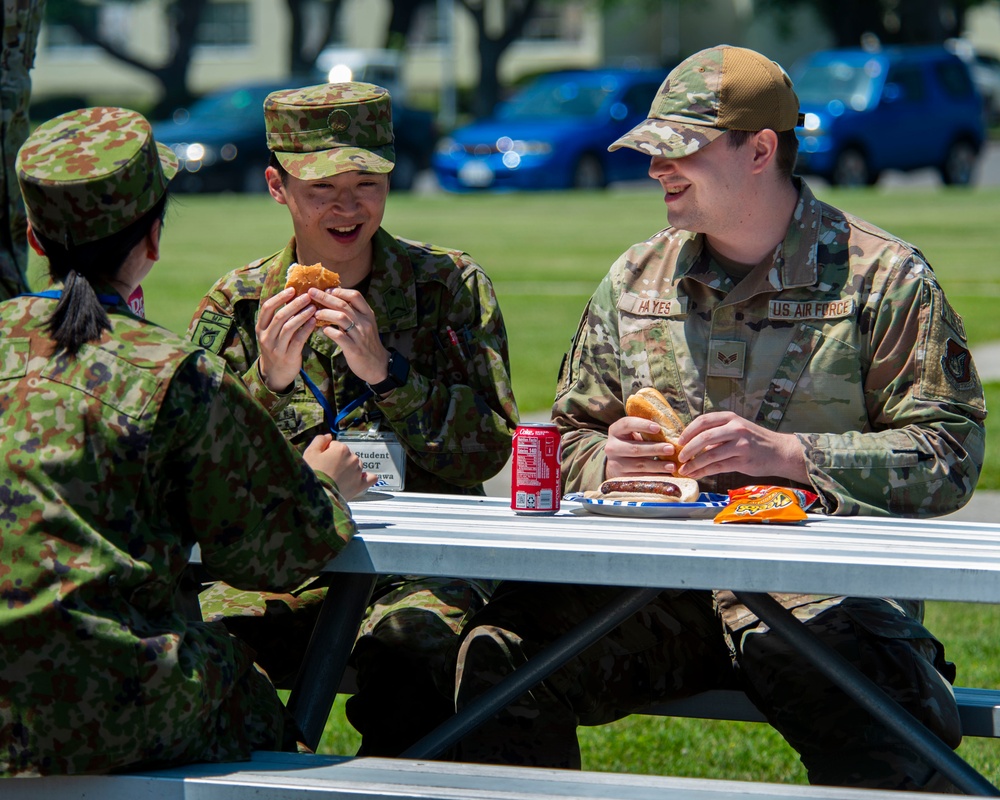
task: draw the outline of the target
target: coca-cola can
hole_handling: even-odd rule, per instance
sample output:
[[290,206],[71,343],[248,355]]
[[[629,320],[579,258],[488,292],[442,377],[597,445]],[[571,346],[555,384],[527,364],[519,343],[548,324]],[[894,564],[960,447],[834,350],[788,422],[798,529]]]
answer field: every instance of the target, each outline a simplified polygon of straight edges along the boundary
[[561,484],[561,438],[556,425],[549,423],[528,423],[518,425],[514,434],[512,448],[513,454],[511,500],[511,508],[518,514],[555,514],[560,508]]

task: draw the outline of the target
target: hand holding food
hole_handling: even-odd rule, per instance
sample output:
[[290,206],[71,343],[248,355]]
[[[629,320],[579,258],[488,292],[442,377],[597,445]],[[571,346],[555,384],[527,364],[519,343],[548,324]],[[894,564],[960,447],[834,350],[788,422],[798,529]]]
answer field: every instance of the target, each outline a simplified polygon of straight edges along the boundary
[[285,288],[295,288],[296,296],[307,293],[310,288],[315,288],[322,290],[340,287],[340,277],[338,273],[327,269],[320,263],[310,265],[294,264],[289,268],[286,280]]
[[674,445],[674,455],[665,459],[679,464],[677,456],[681,448],[677,441],[685,427],[683,422],[672,409],[668,401],[656,388],[645,387],[640,389],[626,400],[625,408],[627,416],[634,416],[649,420],[659,425],[662,430],[656,434],[641,434],[645,440],[665,442]]

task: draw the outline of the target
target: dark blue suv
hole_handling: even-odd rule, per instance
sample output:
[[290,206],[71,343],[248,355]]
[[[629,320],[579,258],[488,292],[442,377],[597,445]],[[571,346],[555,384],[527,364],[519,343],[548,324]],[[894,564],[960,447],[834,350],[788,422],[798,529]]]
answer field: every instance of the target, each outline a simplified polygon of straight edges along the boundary
[[822,176],[834,185],[850,186],[873,185],[883,171],[936,168],[945,184],[966,186],[973,180],[977,159],[986,135],[982,101],[962,60],[941,47],[889,47],[873,52],[862,49],[844,49],[816,52],[792,69],[792,76],[805,118],[804,127],[797,129],[800,145],[797,172]]

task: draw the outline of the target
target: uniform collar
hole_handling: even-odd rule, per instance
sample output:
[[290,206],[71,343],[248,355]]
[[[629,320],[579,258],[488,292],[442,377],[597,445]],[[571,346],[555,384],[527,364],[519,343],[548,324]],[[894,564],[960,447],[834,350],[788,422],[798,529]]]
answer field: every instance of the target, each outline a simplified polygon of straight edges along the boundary
[[[767,289],[777,291],[782,289],[815,285],[818,279],[818,252],[822,220],[822,205],[805,182],[796,177],[794,181],[800,195],[784,239],[777,247],[770,267],[753,270],[742,283],[764,281]],[[677,261],[676,278],[690,277],[715,288],[725,290],[733,285],[728,277],[708,266],[711,259],[703,257],[707,252],[704,235],[681,231],[671,231],[671,235],[682,237]]]

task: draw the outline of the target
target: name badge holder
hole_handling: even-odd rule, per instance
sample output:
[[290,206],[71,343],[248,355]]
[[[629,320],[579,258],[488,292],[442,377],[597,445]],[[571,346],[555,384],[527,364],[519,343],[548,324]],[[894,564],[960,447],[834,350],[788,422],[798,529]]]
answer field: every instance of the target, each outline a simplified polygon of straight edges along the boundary
[[377,427],[366,431],[345,431],[338,434],[338,441],[342,442],[360,459],[363,470],[377,475],[378,479],[371,490],[404,491],[405,485],[405,471],[406,461],[404,449],[394,433],[380,431]]

